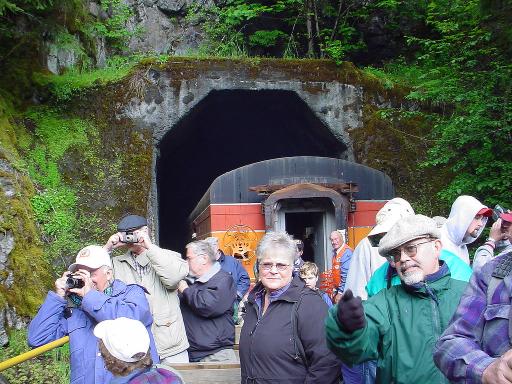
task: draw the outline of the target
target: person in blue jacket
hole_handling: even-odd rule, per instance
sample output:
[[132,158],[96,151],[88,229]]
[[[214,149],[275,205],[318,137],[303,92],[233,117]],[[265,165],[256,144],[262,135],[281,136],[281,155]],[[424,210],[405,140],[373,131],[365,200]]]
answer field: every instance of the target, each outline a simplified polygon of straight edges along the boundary
[[110,256],[101,246],[91,245],[84,248],[78,253],[75,263],[55,281],[55,292],[50,291],[38,312],[28,327],[28,344],[32,347],[38,347],[58,339],[66,335],[70,336],[70,363],[71,373],[70,384],[97,384],[110,383],[112,375],[106,368],[98,348],[98,344],[93,332],[94,327],[101,321],[123,317],[141,321],[145,326],[150,336],[151,355],[154,362],[160,362],[151,332],[152,318],[148,302],[143,288],[137,285],[126,285],[122,281],[114,279]]
[[219,263],[222,270],[223,270],[231,275],[235,283],[237,291],[237,301],[240,301],[249,289],[250,285],[250,278],[247,272],[239,261],[234,257],[229,255],[225,255],[223,251],[219,247],[218,238],[214,237],[209,237],[205,239],[212,247],[216,254],[216,259]]

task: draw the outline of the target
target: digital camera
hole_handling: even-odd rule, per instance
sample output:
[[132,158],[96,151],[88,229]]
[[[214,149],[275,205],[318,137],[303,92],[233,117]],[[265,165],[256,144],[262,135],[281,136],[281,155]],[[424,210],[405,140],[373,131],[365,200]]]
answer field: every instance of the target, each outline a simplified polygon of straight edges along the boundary
[[124,243],[138,243],[138,239],[139,240],[136,233],[132,232],[124,232],[123,234],[122,232],[122,237],[121,242]]
[[84,287],[84,281],[70,273],[70,274],[67,275],[66,285],[66,289],[80,288]]
[[496,221],[499,219],[501,214],[505,212],[505,209],[499,205],[496,205],[493,210],[492,217],[493,220]]

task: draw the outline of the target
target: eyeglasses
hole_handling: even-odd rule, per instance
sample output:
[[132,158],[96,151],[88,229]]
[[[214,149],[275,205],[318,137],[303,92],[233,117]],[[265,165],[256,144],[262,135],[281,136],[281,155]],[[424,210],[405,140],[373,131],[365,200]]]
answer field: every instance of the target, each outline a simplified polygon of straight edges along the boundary
[[408,245],[398,248],[391,250],[388,254],[388,256],[392,258],[395,263],[399,262],[401,259],[402,250],[408,257],[412,257],[416,256],[418,246],[434,241],[436,239],[430,239],[428,240],[420,243]]
[[275,266],[278,271],[281,272],[285,271],[289,266],[289,264],[279,263],[269,263],[265,262],[267,263],[262,263],[260,264],[260,268],[264,271],[269,271]]

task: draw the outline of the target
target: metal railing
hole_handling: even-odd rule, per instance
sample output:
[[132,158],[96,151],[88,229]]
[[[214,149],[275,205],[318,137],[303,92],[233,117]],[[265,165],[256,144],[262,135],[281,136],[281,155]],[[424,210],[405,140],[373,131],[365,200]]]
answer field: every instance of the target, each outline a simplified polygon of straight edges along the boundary
[[0,372],[4,371],[4,370],[37,356],[50,350],[61,346],[65,344],[69,341],[69,336],[65,336],[61,338],[49,343],[42,346],[29,351],[4,361],[0,363]]

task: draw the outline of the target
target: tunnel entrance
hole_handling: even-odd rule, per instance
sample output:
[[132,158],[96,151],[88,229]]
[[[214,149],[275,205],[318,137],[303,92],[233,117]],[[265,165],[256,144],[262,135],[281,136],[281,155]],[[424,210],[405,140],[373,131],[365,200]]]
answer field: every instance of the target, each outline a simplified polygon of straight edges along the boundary
[[186,219],[215,178],[226,172],[251,163],[274,158],[293,156],[320,156],[344,159],[347,147],[335,138],[331,131],[319,120],[304,101],[294,91],[272,90],[222,90],[211,92],[203,99],[165,135],[158,145],[158,155],[156,161],[156,184],[158,200],[158,234],[159,242],[162,247],[182,252],[186,243],[190,240]]

